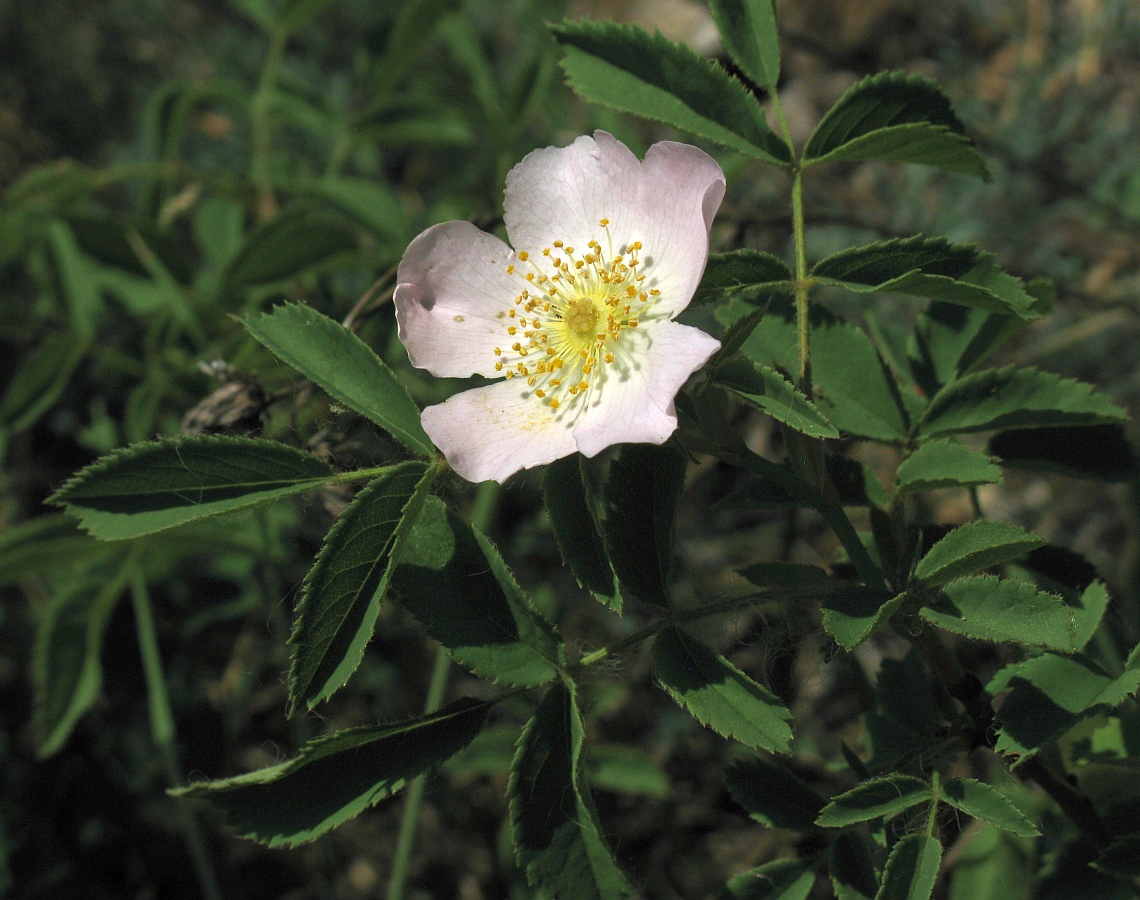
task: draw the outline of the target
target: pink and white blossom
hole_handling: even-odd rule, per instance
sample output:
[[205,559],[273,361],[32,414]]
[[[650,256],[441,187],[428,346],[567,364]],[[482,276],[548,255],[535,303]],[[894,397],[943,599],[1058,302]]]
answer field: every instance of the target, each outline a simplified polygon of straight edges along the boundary
[[591,457],[610,445],[629,442],[663,443],[678,427],[673,400],[684,383],[720,346],[701,330],[672,321],[691,301],[707,261],[709,227],[724,195],[725,177],[715,161],[698,148],[675,142],[655,143],[642,161],[608,133],[599,130],[564,147],[532,151],[508,174],[504,201],[506,230],[513,248],[466,222],[447,222],[427,229],[410,244],[400,264],[394,298],[400,335],[412,363],[440,377],[482,376],[502,380],[460,393],[422,413],[423,427],[457,473],[470,481],[503,480],[521,469],[545,464],[578,451]]

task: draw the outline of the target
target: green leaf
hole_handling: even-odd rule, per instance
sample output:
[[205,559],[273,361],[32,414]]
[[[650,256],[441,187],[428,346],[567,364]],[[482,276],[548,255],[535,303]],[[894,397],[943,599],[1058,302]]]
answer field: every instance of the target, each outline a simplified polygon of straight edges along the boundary
[[791,714],[779,699],[766,688],[747,676],[711,648],[675,627],[666,627],[658,633],[652,648],[653,673],[675,701],[706,726],[753,749],[779,753],[789,753],[792,735],[790,726]]
[[[817,306],[813,308],[810,322],[813,376],[816,392],[813,402],[837,429],[857,436],[886,441],[903,441],[911,429],[895,382],[864,330],[841,320]],[[798,370],[798,342],[795,310],[788,300],[776,297],[770,309],[743,345],[742,353],[755,362],[790,372]],[[730,325],[755,308],[738,298],[723,305],[714,313],[721,324]]]
[[62,332],[49,332],[35,349],[22,359],[8,381],[0,401],[0,427],[16,433],[32,426],[41,416],[55,405],[87,351],[87,343],[73,334]]
[[1013,834],[1024,837],[1033,837],[1042,834],[1014,803],[994,788],[975,779],[958,778],[945,780],[940,786],[939,800],[975,818],[991,824]]
[[310,708],[329,697],[344,684],[359,665],[371,636],[393,572],[400,561],[407,536],[422,508],[436,472],[420,462],[407,462],[387,471],[362,490],[336,520],[323,543],[315,563],[306,578],[290,641],[294,649],[289,676],[289,715],[295,715],[302,706]]
[[623,588],[640,601],[667,607],[674,540],[674,522],[677,504],[684,485],[686,458],[670,445],[625,444],[610,467],[604,489],[604,516],[601,523],[602,536],[610,562]]
[[330,7],[336,0],[290,0],[283,8],[277,23],[277,28],[283,35],[290,35],[304,27]]
[[1027,841],[1013,837],[990,825],[964,832],[955,849],[957,860],[951,871],[949,900],[1029,900],[1032,894],[1037,867],[1036,855]]
[[136,564],[132,557],[120,562],[117,570],[98,571],[76,581],[64,591],[50,598],[37,624],[32,654],[31,668],[34,697],[34,721],[38,742],[37,752],[41,758],[48,757],[62,748],[79,720],[97,700],[102,684],[101,652],[107,624]]
[[512,834],[518,863],[525,870],[529,883],[556,897],[572,897],[584,900],[607,900],[629,896],[634,891],[618,866],[600,828],[588,790],[581,784],[583,725],[572,685],[557,682],[546,692],[535,713],[522,732],[507,789]]
[[402,789],[406,783],[461,750],[480,732],[492,703],[463,698],[437,712],[384,725],[363,727],[338,732],[309,741],[293,759],[275,766],[224,779],[194,783],[172,791],[173,796],[203,798],[225,814],[227,822],[244,837],[275,847],[291,847],[307,843]]
[[929,802],[932,796],[931,786],[927,781],[910,775],[895,774],[865,781],[854,788],[836,796],[825,806],[817,818],[815,823],[826,828],[838,828],[878,818],[889,818],[921,803]]
[[298,304],[283,304],[269,313],[243,320],[243,324],[252,335],[282,360],[319,386],[334,398],[388,431],[410,450],[421,455],[433,455],[434,447],[421,426],[419,409],[391,371],[369,347],[348,329],[312,308]]
[[671,789],[669,779],[651,755],[635,747],[618,744],[604,744],[593,748],[587,759],[585,768],[588,782],[594,788],[622,794],[648,797],[665,800],[670,797]]
[[998,672],[986,687],[991,694],[1009,691],[995,715],[999,730],[996,748],[999,752],[1027,758],[1086,717],[1115,708],[1140,688],[1140,668],[1127,670],[1115,680],[1082,653],[1069,657],[1046,653],[1038,657],[1008,666]]
[[906,593],[899,594],[872,586],[848,585],[830,591],[824,599],[822,616],[825,629],[833,636],[838,644],[848,651],[853,650],[891,617],[908,597]]
[[970,246],[953,244],[943,239],[915,236],[846,249],[822,260],[813,268],[812,276],[823,283],[836,285],[857,293],[881,292],[916,296],[1028,319],[1039,318],[1034,298],[1023,289],[1017,279],[1001,271],[990,254],[983,253]]
[[394,192],[386,183],[371,179],[339,175],[320,178],[291,179],[284,182],[283,186],[294,192],[319,199],[336,207],[368,229],[383,242],[389,242],[395,249],[396,245],[406,243],[410,237],[406,217]]
[[1033,549],[1044,545],[1046,541],[1016,526],[994,521],[977,520],[954,529],[934,545],[919,562],[914,577],[927,586],[941,585],[959,577],[984,570],[1019,557]]
[[876,900],[929,900],[933,892],[942,860],[942,846],[937,838],[915,834],[904,836],[896,845],[889,856]]
[[968,486],[1003,482],[1001,468],[988,456],[949,439],[926,442],[900,464],[896,473],[897,492],[901,495],[940,488]]
[[48,500],[78,517],[83,527],[96,537],[107,540],[130,539],[206,517],[229,512],[315,488],[332,479],[333,472],[326,462],[293,448],[270,440],[207,435],[135,444],[109,454],[80,471]]
[[768,290],[787,292],[794,276],[785,262],[772,254],[751,249],[739,249],[709,255],[706,267],[693,301],[698,303],[745,291]]
[[745,74],[755,83],[766,88],[771,93],[775,92],[780,77],[780,46],[774,0],[710,0],[710,11],[726,49]]
[[824,806],[823,799],[785,766],[776,765],[756,758],[737,763],[725,772],[726,785],[734,800],[746,810],[751,818],[769,827],[808,832],[820,830],[815,821]]
[[1140,835],[1135,833],[1119,837],[1101,851],[1093,865],[1097,870],[1120,878],[1132,880],[1140,877]]
[[864,839],[854,832],[840,832],[832,841],[829,858],[829,872],[836,900],[872,900],[879,889],[879,879]]
[[1124,482],[1134,479],[1140,469],[1140,463],[1120,424],[1077,427],[1059,427],[1000,432],[990,438],[987,451],[999,457],[1003,466],[1034,471],[1055,472],[1073,477],[1110,482]]
[[455,660],[495,682],[524,687],[539,686],[556,677],[562,661],[562,645],[553,627],[539,615],[514,579],[492,543],[452,513],[438,498],[430,497],[404,541],[405,552],[390,581],[389,593],[412,613],[434,639],[441,643]]
[[716,64],[700,56],[684,45],[670,42],[658,33],[652,36],[638,27],[584,21],[550,26],[555,38],[564,50],[562,65],[571,87],[586,100],[671,125],[749,156],[779,166],[788,166],[792,160],[787,146],[769,129],[762,107],[741,83]]
[[967,637],[994,642],[1009,642],[1067,653],[1077,650],[1077,630],[1073,610],[1056,594],[1038,591],[1033,584],[1016,579],[1000,579],[991,575],[960,578],[946,585],[938,599],[920,611],[921,618],[941,628]]
[[753,406],[801,433],[820,438],[839,438],[839,432],[816,407],[781,374],[773,369],[740,357],[734,357],[719,364],[715,370],[714,382],[731,391]]
[[934,83],[923,78],[898,72],[885,72],[864,79],[848,90],[818,124],[806,145],[803,156],[805,165],[837,160],[886,160],[932,166],[989,180],[986,167],[947,98]]
[[735,876],[729,882],[718,900],[807,900],[812,890],[816,877],[814,869],[797,860],[779,859]]
[[1002,429],[1039,428],[1049,426],[1081,426],[1101,424],[1119,424],[1127,420],[1127,413],[1088,384],[1031,368],[1006,367],[979,372],[950,383],[932,399],[918,426],[919,436],[926,438],[947,434]]
[[435,35],[438,24],[447,15],[460,9],[462,5],[461,0],[410,0],[402,4],[395,22],[389,34],[384,51],[376,60],[378,73],[371,87],[376,99],[373,108],[383,102],[389,93],[411,69]]
[[830,578],[822,568],[813,565],[773,562],[752,565],[738,571],[740,575],[755,585],[764,587],[769,586],[792,587],[813,587],[830,589],[832,583]]
[[62,569],[61,560],[68,567],[103,556],[120,552],[119,546],[98,541],[82,531],[73,518],[61,512],[42,516],[0,532],[0,585],[13,584],[27,577],[58,575]]
[[604,545],[587,493],[582,466],[583,460],[577,453],[547,466],[543,484],[545,503],[562,556],[580,585],[591,592],[602,603],[621,613],[622,601],[614,572],[606,556]]
[[288,208],[253,230],[236,256],[230,263],[222,279],[222,294],[237,293],[247,288],[292,278],[315,266],[342,254],[356,250],[358,245],[355,232],[341,216],[314,208],[305,202]]
[[1093,581],[1085,589],[1075,603],[1069,600],[1069,607],[1074,618],[1075,634],[1075,649],[1083,649],[1092,638],[1103,619],[1111,598],[1103,582]]

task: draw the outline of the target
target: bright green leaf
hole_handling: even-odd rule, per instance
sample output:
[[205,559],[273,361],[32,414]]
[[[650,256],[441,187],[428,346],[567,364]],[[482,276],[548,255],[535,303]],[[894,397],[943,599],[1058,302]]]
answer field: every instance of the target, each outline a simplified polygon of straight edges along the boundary
[[544,498],[556,539],[563,557],[581,586],[591,592],[600,601],[620,614],[622,607],[622,600],[613,570],[606,556],[604,545],[587,493],[582,466],[583,460],[576,454],[548,465],[544,478]]
[[361,661],[394,570],[402,555],[404,542],[423,505],[435,473],[419,462],[408,462],[391,469],[365,487],[335,521],[305,582],[290,640],[294,651],[289,675],[290,715],[328,698],[345,683]]
[[1002,469],[987,456],[949,439],[926,442],[899,465],[896,475],[897,489],[900,495],[941,488],[967,486],[1002,482]]
[[684,486],[686,458],[671,445],[627,444],[622,446],[607,475],[604,493],[605,509],[601,524],[603,538],[610,562],[623,588],[639,600],[667,607],[674,539],[674,522],[677,503]]
[[413,400],[391,371],[367,345],[348,329],[312,308],[298,304],[284,304],[268,313],[242,320],[250,333],[276,355],[338,400],[388,431],[413,452],[423,455],[432,455],[435,449],[420,424],[420,413]]
[[790,726],[791,714],[779,699],[766,688],[747,676],[711,648],[675,627],[666,627],[658,633],[652,648],[653,672],[662,685],[677,702],[704,725],[753,749],[779,753],[789,753],[792,734]]
[[618,866],[600,828],[588,790],[579,781],[584,728],[572,687],[558,682],[549,689],[520,737],[508,787],[511,830],[519,865],[526,871],[528,882],[555,897],[572,897],[584,900],[618,900],[634,892]]
[[812,890],[816,877],[814,869],[797,860],[779,859],[735,876],[729,882],[718,900],[807,900]]
[[999,729],[996,749],[1000,752],[1027,758],[1086,717],[1115,708],[1140,689],[1140,669],[1129,669],[1114,679],[1085,655],[1063,656],[1048,654],[1008,666],[998,672],[986,687],[991,694],[1009,691],[994,716]]
[[950,383],[932,399],[918,426],[919,435],[926,438],[947,434],[1003,429],[1037,428],[1051,426],[1080,426],[1123,423],[1128,414],[1088,384],[1031,368],[1006,367],[982,371]]
[[840,646],[849,651],[858,646],[877,628],[886,622],[898,609],[907,598],[905,593],[899,594],[872,586],[848,585],[831,590],[824,599],[822,615],[824,627]]
[[889,818],[918,804],[928,802],[932,797],[930,784],[922,779],[907,775],[895,774],[865,781],[854,788],[836,796],[825,806],[817,818],[815,823],[826,828],[841,828],[856,823],[878,818]]
[[939,800],[975,818],[989,823],[1008,832],[1024,837],[1033,837],[1041,833],[1016,805],[993,787],[974,779],[958,778],[945,780],[939,787]]
[[528,687],[543,684],[555,677],[562,660],[561,642],[553,628],[533,607],[492,544],[448,509],[438,498],[430,497],[404,541],[405,552],[390,581],[389,593],[415,616],[433,638],[440,642],[457,662],[469,667],[477,674],[500,683]]
[[318,487],[332,478],[333,472],[326,462],[296,449],[268,440],[206,435],[141,443],[110,453],[81,471],[48,499],[79,518],[83,527],[95,536],[109,541],[133,538],[206,517],[229,512]]
[[244,837],[275,847],[306,844],[403,788],[407,782],[464,748],[481,731],[491,704],[463,698],[434,713],[385,725],[356,728],[327,735],[308,742],[294,758],[275,766],[224,779],[194,783],[171,792],[176,796],[202,798],[225,813],[226,821]]
[[1077,650],[1077,629],[1073,610],[1056,594],[1038,591],[1033,584],[1016,579],[1000,579],[991,575],[958,578],[946,585],[938,599],[920,611],[921,618],[941,628],[967,637],[994,642],[1009,642],[1067,653]]
[[987,169],[947,98],[934,83],[920,77],[898,72],[885,72],[864,79],[848,90],[818,124],[804,150],[804,163],[811,164],[836,160],[879,160],[905,162],[932,166],[989,180]]
[[883,875],[883,881],[875,900],[930,900],[941,864],[942,846],[938,838],[915,834],[904,836],[896,845],[889,856]]
[[774,0],[710,0],[710,11],[725,46],[734,60],[751,80],[774,94],[780,77],[780,45]]
[[937,586],[963,576],[984,570],[1019,557],[1033,549],[1045,545],[1044,540],[1016,526],[996,521],[976,520],[954,529],[934,545],[919,562],[914,576],[926,586]]
[[719,363],[715,370],[715,383],[730,390],[745,401],[795,430],[813,437],[838,438],[839,432],[816,407],[781,374],[773,369],[739,356]]
[[770,290],[787,292],[794,277],[791,271],[783,260],[771,254],[751,249],[739,249],[731,251],[710,254],[704,273],[693,300],[698,303],[745,291]]
[[585,21],[550,26],[555,38],[565,50],[562,66],[571,87],[584,99],[670,125],[749,156],[782,167],[790,164],[790,150],[769,128],[762,108],[741,83],[716,64],[701,57],[683,44],[674,44],[659,34],[651,35],[637,27]]
[[725,772],[726,784],[734,800],[746,810],[751,818],[769,827],[800,831],[819,831],[815,821],[824,806],[824,800],[786,767],[755,758],[738,763]]
[[990,439],[987,451],[1001,458],[1002,466],[1035,471],[1055,472],[1073,477],[1110,482],[1125,482],[1134,479],[1140,469],[1140,462],[1125,436],[1122,424],[1041,428],[1000,432]]

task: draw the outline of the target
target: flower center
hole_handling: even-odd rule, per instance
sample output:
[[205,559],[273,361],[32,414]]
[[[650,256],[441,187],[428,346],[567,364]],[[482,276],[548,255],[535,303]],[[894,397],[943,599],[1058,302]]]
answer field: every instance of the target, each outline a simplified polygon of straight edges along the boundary
[[[642,242],[634,241],[615,254],[607,218],[599,220],[606,246],[591,239],[583,256],[559,239],[542,251],[543,265],[531,261],[527,250],[518,251],[518,261],[529,264],[531,271],[517,274],[527,283],[512,305],[498,315],[507,330],[503,346],[495,347],[496,369],[507,378],[525,377],[532,396],[554,409],[585,400],[588,394],[604,382],[604,369],[622,361],[630,363],[630,350],[618,340],[623,330],[637,328],[661,295],[647,280],[648,263],[641,258]],[[516,274],[516,266],[508,265],[507,274]]]

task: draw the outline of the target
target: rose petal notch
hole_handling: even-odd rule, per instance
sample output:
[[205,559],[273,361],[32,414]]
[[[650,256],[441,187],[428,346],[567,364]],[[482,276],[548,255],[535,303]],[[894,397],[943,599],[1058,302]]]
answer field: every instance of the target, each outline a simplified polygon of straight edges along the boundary
[[717,351],[719,342],[700,330],[673,321],[692,299],[707,263],[710,225],[725,193],[724,173],[710,155],[676,141],[653,144],[642,160],[607,132],[597,131],[565,147],[534,150],[507,175],[503,216],[511,246],[463,221],[431,226],[410,243],[400,264],[394,296],[399,334],[413,364],[439,377],[485,376],[496,382],[460,393],[422,412],[422,426],[456,472],[470,481],[503,480],[521,469],[543,465],[578,451],[589,457],[616,443],[663,443],[677,428],[674,398],[687,379]]

